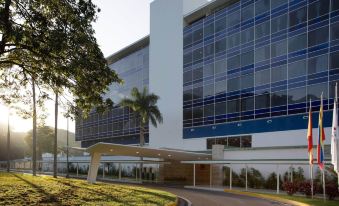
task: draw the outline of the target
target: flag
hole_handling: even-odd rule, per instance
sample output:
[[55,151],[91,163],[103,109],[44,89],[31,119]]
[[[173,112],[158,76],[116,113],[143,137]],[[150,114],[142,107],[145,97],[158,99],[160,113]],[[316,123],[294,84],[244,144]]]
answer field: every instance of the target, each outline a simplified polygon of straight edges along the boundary
[[335,91],[336,91],[334,104],[333,111],[332,129],[331,138],[331,162],[334,166],[334,170],[339,173],[338,168],[338,135],[337,131],[338,123],[337,102],[337,84],[336,87]]
[[322,171],[324,168],[324,147],[325,135],[323,125],[323,95],[321,95],[321,104],[319,113],[318,130],[318,137],[317,154],[317,158],[319,167]]
[[308,141],[308,148],[309,164],[312,165],[313,163],[313,142],[312,125],[312,116],[311,101],[310,102],[309,112],[308,125],[307,139]]

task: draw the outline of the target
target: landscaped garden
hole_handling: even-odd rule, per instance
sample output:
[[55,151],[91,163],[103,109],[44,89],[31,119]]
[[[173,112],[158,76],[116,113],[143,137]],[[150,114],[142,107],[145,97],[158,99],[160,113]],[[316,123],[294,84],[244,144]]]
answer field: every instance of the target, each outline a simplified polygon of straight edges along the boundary
[[90,184],[85,181],[72,179],[60,178],[55,179],[48,176],[39,176],[35,177],[29,174],[21,174],[0,172],[0,205],[106,205],[112,205],[116,206],[121,205],[127,205],[131,206],[136,205],[163,205],[167,206],[171,205],[175,205],[176,196],[167,192],[155,190],[134,186],[115,184],[100,183],[94,184]]

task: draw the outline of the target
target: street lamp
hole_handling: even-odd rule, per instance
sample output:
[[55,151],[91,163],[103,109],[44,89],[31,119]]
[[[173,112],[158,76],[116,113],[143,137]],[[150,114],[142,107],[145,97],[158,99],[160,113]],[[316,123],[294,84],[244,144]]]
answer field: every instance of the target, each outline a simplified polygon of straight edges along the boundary
[[67,166],[66,164],[67,170],[66,176],[68,179],[69,175],[69,119],[67,116],[67,131],[66,135],[67,139],[66,146],[67,147],[66,150],[66,162]]
[[7,121],[8,125],[6,126],[8,126],[7,131],[7,172],[10,172],[10,110],[8,107],[8,123]]

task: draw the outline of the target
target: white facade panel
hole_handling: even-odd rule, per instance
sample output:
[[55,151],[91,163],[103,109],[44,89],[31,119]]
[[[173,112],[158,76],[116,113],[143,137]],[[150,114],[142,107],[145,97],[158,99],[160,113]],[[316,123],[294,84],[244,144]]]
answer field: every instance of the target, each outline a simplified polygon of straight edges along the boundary
[[183,61],[183,5],[182,0],[158,0],[151,3],[150,8],[150,56],[149,79],[149,85],[150,91],[160,96],[158,103],[159,108],[163,116],[163,124],[158,125],[158,129],[150,125],[150,146],[155,147],[161,147],[182,148],[183,116]]
[[212,1],[210,0],[183,0],[183,15],[186,15],[194,11],[199,8],[203,7],[205,5],[210,3]]

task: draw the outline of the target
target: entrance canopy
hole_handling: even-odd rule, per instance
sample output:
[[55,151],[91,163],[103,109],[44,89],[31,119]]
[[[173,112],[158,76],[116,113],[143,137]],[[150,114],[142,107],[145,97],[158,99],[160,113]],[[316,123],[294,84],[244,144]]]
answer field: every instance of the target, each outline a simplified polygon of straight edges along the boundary
[[204,160],[211,160],[212,155],[210,154],[195,152],[180,150],[169,149],[157,148],[152,148],[147,146],[143,147],[137,146],[126,145],[107,143],[98,143],[94,145],[87,148],[87,152],[92,153],[90,154],[97,153],[108,155],[121,156],[145,157],[150,158],[159,158],[169,160],[185,161]]

